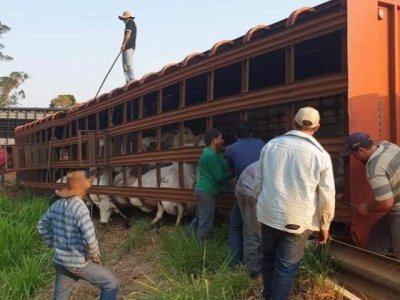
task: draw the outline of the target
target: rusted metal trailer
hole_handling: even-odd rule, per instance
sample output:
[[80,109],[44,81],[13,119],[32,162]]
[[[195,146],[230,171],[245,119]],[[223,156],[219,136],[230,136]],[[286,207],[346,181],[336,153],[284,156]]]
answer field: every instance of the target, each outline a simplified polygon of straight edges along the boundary
[[[351,206],[364,201],[372,201],[372,194],[365,178],[363,166],[357,162],[339,157],[345,137],[352,132],[360,130],[369,132],[374,139],[399,143],[400,136],[399,79],[399,8],[400,0],[332,0],[315,7],[303,7],[291,13],[288,18],[273,24],[255,26],[237,39],[219,41],[207,52],[190,54],[178,63],[167,65],[157,72],[146,74],[141,78],[70,109],[17,128],[14,166],[20,180],[27,188],[52,189],[58,186],[54,182],[69,169],[99,167],[112,169],[134,167],[138,175],[150,164],[181,163],[180,174],[181,188],[184,176],[182,162],[196,162],[203,147],[185,147],[183,135],[185,128],[189,128],[197,135],[212,127],[220,128],[228,145],[234,141],[232,133],[235,121],[240,119],[249,121],[257,135],[266,141],[291,129],[292,119],[297,109],[308,104],[321,112],[321,128],[317,135],[318,139],[330,153],[334,162],[338,195],[335,221],[349,226],[353,240],[359,245],[366,247],[370,227],[379,215],[363,218],[352,213]],[[193,201],[192,191],[187,189],[135,188],[109,185],[92,187],[94,192],[112,195],[145,197],[149,199],[159,199],[161,192],[164,199],[181,202]],[[163,147],[162,135],[171,130],[180,133],[180,147],[172,149]],[[143,140],[155,136],[156,150],[151,152],[143,151]],[[227,206],[232,199],[224,199],[219,204]]]

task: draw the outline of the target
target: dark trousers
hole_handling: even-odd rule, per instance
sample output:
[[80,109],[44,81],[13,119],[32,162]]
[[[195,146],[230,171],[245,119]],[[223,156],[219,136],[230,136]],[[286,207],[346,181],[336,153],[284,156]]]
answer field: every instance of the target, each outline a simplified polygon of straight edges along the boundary
[[229,230],[229,236],[230,248],[232,259],[233,264],[239,264],[243,262],[243,221],[242,217],[241,212],[238,205],[236,204],[233,209],[231,214]]
[[195,191],[196,203],[196,215],[192,221],[190,225],[191,230],[196,234],[198,240],[203,241],[207,240],[210,236],[214,224],[215,206],[216,195],[217,194],[203,191]]
[[293,288],[295,279],[301,259],[303,258],[305,244],[311,232],[309,229],[300,234],[294,234],[272,228],[264,224],[261,224],[261,232],[262,240],[261,245],[262,259],[262,263],[261,267],[263,276],[264,292],[265,299],[272,300],[284,300],[288,299]]

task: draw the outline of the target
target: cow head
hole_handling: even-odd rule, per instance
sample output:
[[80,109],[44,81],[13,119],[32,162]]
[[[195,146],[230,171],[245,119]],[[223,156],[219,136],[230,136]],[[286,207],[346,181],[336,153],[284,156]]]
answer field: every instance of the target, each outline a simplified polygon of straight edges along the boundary
[[92,202],[96,205],[100,212],[100,223],[103,224],[107,224],[110,218],[112,211],[114,211],[116,207],[114,203],[111,200],[109,196],[104,195],[90,194],[90,198]]
[[110,219],[111,214],[114,213],[121,215],[125,220],[127,223],[126,222],[126,227],[129,227],[129,220],[120,210],[111,200],[107,201],[101,201],[104,203],[99,205],[101,206],[100,210],[100,224],[107,224]]
[[108,199],[106,200],[100,201],[97,206],[98,206],[100,213],[100,223],[103,224],[107,224],[110,218],[111,214],[113,210],[113,206],[116,206]]
[[143,152],[151,152],[156,150],[157,142],[157,138],[155,137],[150,136],[146,137],[143,137],[142,140],[142,148]]

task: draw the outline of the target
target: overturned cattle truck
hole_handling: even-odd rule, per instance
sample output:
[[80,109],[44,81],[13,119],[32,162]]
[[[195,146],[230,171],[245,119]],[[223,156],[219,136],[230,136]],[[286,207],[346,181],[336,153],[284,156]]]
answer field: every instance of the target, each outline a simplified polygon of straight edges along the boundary
[[[183,188],[183,163],[197,162],[202,148],[196,144],[188,145],[184,140],[184,131],[190,129],[196,137],[214,126],[222,131],[227,144],[234,142],[233,127],[237,119],[247,120],[252,126],[256,135],[266,141],[291,129],[293,116],[297,109],[306,105],[315,107],[321,114],[321,127],[316,137],[332,156],[338,193],[335,221],[349,225],[354,243],[365,247],[371,225],[380,215],[362,218],[352,213],[351,208],[354,204],[374,199],[365,177],[363,165],[351,159],[338,157],[348,133],[360,130],[369,132],[374,140],[388,140],[398,144],[400,139],[399,74],[399,6],[400,0],[333,0],[315,7],[303,7],[291,13],[287,19],[270,25],[260,25],[250,29],[242,36],[233,40],[219,41],[207,52],[190,54],[179,63],[167,65],[158,72],[148,73],[142,77],[97,98],[75,106],[66,112],[61,112],[17,128],[15,132],[14,165],[19,181],[29,188],[40,189],[53,189],[60,186],[54,183],[70,169],[85,168],[108,169],[110,174],[123,170],[124,184],[114,187],[111,175],[107,185],[91,187],[92,193],[159,200],[161,194],[164,201],[193,202],[192,190]],[[141,187],[140,175],[150,168],[157,168],[157,186],[160,187],[160,166],[179,161],[180,189],[149,188]],[[172,148],[163,146],[163,135],[171,132],[178,135],[178,145]],[[126,185],[128,169],[140,178],[137,188]],[[154,149],[148,151],[143,144],[150,138],[154,143]],[[218,204],[228,207],[233,197],[225,198]]]

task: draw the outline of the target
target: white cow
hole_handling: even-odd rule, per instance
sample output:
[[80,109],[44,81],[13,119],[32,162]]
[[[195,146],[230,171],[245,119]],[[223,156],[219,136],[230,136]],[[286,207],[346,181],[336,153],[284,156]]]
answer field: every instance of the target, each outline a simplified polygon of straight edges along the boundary
[[205,146],[205,142],[204,137],[205,139],[205,134],[203,133],[204,134],[199,134],[195,136],[194,137],[194,144],[197,146]]
[[[138,198],[132,198],[133,200],[126,198],[117,196],[112,199],[119,205],[117,206],[126,207],[133,206],[138,208],[144,212],[150,212],[154,211],[157,205],[154,202],[144,201]],[[133,171],[131,168],[127,168],[125,173],[126,181],[126,186],[131,187],[137,186],[137,177],[133,175]],[[119,172],[115,177],[113,182],[114,186],[124,186],[123,172]]]
[[[170,149],[179,147],[179,130],[170,130],[167,132],[162,132],[161,137],[161,149]],[[155,151],[157,143],[157,138],[153,136],[142,137],[142,148],[144,152]],[[196,138],[195,137],[191,129],[186,127],[183,130],[183,146],[193,146],[197,145],[192,141]]]
[[[117,213],[123,217],[127,223],[126,225],[128,226],[128,219],[113,202],[109,195],[89,193],[89,197],[92,202],[97,206],[100,212],[100,224],[104,224],[108,223],[111,213],[113,212]],[[91,177],[92,182],[92,186],[101,186],[108,185],[109,177],[108,171],[104,170],[100,176],[95,176]]]
[[[173,215],[177,215],[176,225],[179,225],[184,214],[194,214],[194,204],[192,205],[178,203],[162,200],[162,198],[157,200],[144,199],[136,197],[127,198],[119,197],[114,197],[113,199],[118,206],[125,207],[131,205],[140,209],[145,212],[153,212],[157,207],[157,212],[156,217],[152,220],[152,224],[154,224],[160,220],[165,212]],[[179,163],[173,163],[172,165],[160,168],[160,188],[180,188],[179,181]],[[193,165],[188,163],[183,163],[184,181],[184,187],[188,189],[192,189],[194,185],[196,176]],[[142,187],[157,187],[157,170],[154,169],[147,172],[141,176]],[[98,207],[105,210],[101,214],[102,218],[102,222],[107,222],[111,213],[111,209],[106,209],[111,205],[112,201],[109,197],[102,197],[100,201],[105,203]],[[125,186],[134,187],[138,187],[139,179],[132,175],[131,170],[127,169],[125,176],[127,181]],[[121,171],[114,179],[114,186],[123,186],[123,174]]]
[[[176,226],[179,225],[184,214],[194,214],[195,210],[195,204],[185,204],[161,200],[158,203],[156,217],[152,220],[152,224],[157,223],[162,217],[165,212],[177,216],[176,222]],[[174,163],[170,166],[164,167],[160,169],[160,188],[179,188],[179,163]],[[188,163],[183,163],[183,178],[184,180],[183,187],[187,189],[193,189],[196,179],[196,174],[194,166]],[[142,176],[142,186],[147,187],[157,187],[157,183],[156,170],[151,170]]]
[[[56,182],[57,183],[67,183],[67,175],[64,176],[59,178]],[[59,191],[59,190],[57,188],[55,191],[57,195]]]

